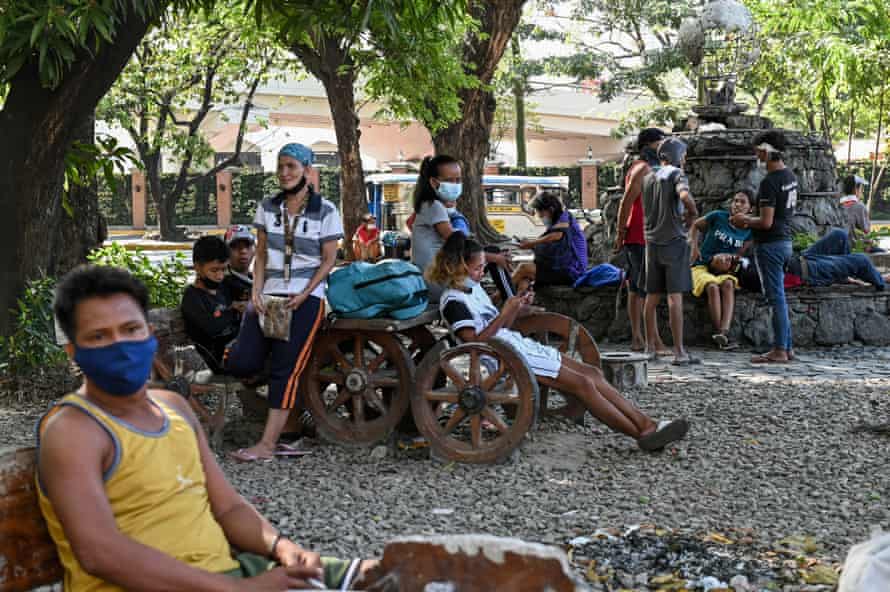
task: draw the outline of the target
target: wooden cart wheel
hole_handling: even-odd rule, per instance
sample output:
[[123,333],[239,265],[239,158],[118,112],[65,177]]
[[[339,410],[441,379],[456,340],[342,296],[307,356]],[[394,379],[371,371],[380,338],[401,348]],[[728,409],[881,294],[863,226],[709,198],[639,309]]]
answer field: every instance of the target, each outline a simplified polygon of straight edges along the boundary
[[312,357],[306,375],[306,401],[320,434],[327,439],[343,444],[366,446],[385,440],[409,408],[415,367],[406,349],[394,335],[383,332],[364,332],[331,330],[322,334],[313,345]]
[[[555,347],[563,354],[595,367],[601,367],[600,355],[595,341],[587,329],[578,321],[561,314],[544,312],[533,314],[519,318],[513,323],[513,328],[525,336],[530,337],[543,344]],[[566,403],[549,408],[549,387],[541,387],[540,399],[541,403],[541,410],[544,415],[558,415],[577,420],[582,419],[586,408],[572,396],[560,393]]]
[[[439,344],[427,354],[418,369],[416,388],[412,397],[412,411],[417,427],[430,443],[433,453],[446,460],[473,463],[491,463],[503,460],[521,443],[526,433],[535,426],[537,415],[538,383],[523,357],[511,345],[496,339],[483,343],[467,343],[449,349],[445,341]],[[448,380],[436,380],[443,375]]]

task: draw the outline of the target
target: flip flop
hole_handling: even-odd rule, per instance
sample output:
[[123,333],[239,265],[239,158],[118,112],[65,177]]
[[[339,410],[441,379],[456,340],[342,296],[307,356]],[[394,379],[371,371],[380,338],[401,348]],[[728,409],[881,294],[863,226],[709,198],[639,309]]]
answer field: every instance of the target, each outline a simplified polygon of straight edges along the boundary
[[677,366],[688,366],[692,365],[701,364],[701,359],[692,356],[688,354],[684,357],[679,359],[674,359],[670,364]]
[[311,451],[300,447],[301,446],[285,443],[279,443],[276,447],[275,456],[286,457],[304,456],[305,455],[311,454]]
[[750,363],[755,364],[787,364],[791,362],[793,358],[790,358],[786,360],[779,360],[768,357],[768,356],[764,354],[762,355],[758,355],[751,358]]
[[264,463],[273,461],[275,457],[262,457],[254,453],[248,452],[247,449],[242,448],[235,451],[228,453],[228,457],[235,461],[244,463],[255,462],[262,462]]
[[639,448],[645,451],[650,452],[661,450],[669,444],[683,438],[689,430],[689,422],[683,418],[671,421],[665,421],[659,422],[657,429],[653,432],[640,438],[637,442]]

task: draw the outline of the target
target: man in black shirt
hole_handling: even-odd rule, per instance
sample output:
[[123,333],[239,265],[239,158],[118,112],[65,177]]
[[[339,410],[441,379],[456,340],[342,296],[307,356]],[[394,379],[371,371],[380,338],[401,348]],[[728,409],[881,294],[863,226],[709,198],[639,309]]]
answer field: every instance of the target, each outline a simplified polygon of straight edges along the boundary
[[758,135],[754,141],[754,148],[759,162],[766,165],[767,174],[760,185],[757,198],[759,212],[757,216],[738,214],[732,216],[731,223],[737,227],[752,229],[754,244],[754,260],[761,279],[763,293],[772,307],[773,347],[768,353],[751,358],[753,363],[788,363],[793,357],[791,330],[784,288],[784,270],[792,255],[792,232],[790,224],[798,196],[798,183],[796,177],[784,164],[785,138],[780,130],[771,130]]
[[237,308],[243,313],[246,308],[246,303],[250,300],[253,283],[253,276],[250,269],[255,253],[255,238],[248,227],[243,225],[235,225],[228,229],[225,235],[225,240],[230,250],[230,254],[227,271],[223,283]]
[[229,259],[229,249],[223,240],[216,236],[206,236],[197,240],[193,247],[193,262],[196,274],[195,283],[186,288],[181,304],[181,310],[185,324],[186,333],[208,365],[216,373],[221,373],[221,363],[226,345],[237,335],[240,322],[240,315],[223,283],[225,272]]

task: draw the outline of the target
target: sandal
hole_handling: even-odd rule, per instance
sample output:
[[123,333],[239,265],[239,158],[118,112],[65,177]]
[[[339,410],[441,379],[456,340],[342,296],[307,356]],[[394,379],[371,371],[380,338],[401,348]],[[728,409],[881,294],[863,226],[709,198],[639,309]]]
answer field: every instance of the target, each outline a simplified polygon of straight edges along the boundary
[[681,439],[687,434],[689,427],[687,420],[683,419],[679,419],[671,421],[663,421],[659,423],[655,431],[638,439],[637,443],[640,449],[649,452],[657,451],[662,449],[671,443]]
[[311,451],[296,445],[284,443],[278,443],[274,454],[275,456],[286,457],[291,457],[304,456],[312,453]]
[[675,366],[688,366],[692,365],[701,364],[701,359],[694,357],[690,354],[686,353],[688,354],[684,357],[680,358],[676,358],[670,363]]
[[791,362],[793,358],[789,358],[785,360],[771,358],[766,354],[761,354],[751,358],[750,363],[755,364],[787,364]]
[[228,453],[228,457],[233,460],[244,463],[255,462],[262,462],[264,463],[273,461],[275,457],[263,457],[251,452],[244,448],[242,448],[235,451]]

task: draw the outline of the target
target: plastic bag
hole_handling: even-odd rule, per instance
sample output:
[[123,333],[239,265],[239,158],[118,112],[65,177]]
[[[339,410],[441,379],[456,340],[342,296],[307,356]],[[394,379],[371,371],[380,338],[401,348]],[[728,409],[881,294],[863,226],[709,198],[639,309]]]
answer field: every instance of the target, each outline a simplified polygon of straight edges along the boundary
[[263,298],[265,313],[259,313],[259,323],[262,331],[265,337],[285,341],[289,341],[290,335],[290,329],[293,311],[287,308],[286,305],[289,299],[287,297],[264,295]]

